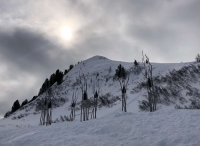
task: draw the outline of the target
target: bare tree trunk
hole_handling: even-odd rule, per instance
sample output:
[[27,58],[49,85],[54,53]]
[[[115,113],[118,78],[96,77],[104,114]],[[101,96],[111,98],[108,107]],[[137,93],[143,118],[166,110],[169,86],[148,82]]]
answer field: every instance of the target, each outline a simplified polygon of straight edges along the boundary
[[85,122],[87,119],[87,115],[88,117],[87,112],[87,107],[85,107]]
[[85,121],[85,107],[83,105],[83,121]]
[[85,121],[85,107],[83,107],[83,121]]
[[45,111],[43,111],[43,112],[42,123],[43,121],[42,125],[45,125]]
[[124,108],[123,109],[124,105],[124,103],[123,100],[124,102],[123,96],[123,92],[122,95],[122,112]]
[[155,107],[154,102],[155,104],[154,100],[154,96],[152,94],[152,110],[154,113],[155,109],[154,110]]
[[157,95],[156,97],[154,90],[155,92],[154,88],[153,86],[153,88],[154,100],[154,108],[155,112],[157,109]]
[[154,112],[155,111],[155,107],[154,102],[155,104],[155,98],[152,92],[151,90],[151,92],[152,104],[152,111]]
[[49,109],[47,109],[47,125],[49,125]]
[[151,91],[149,91],[148,95],[149,93],[149,100],[150,112],[153,112],[152,103],[152,98]]
[[124,93],[124,111],[127,112],[126,105],[126,95]]
[[93,120],[95,116],[95,109],[94,107],[92,112],[93,116]]
[[87,121],[87,108],[85,106],[85,121]]
[[91,114],[91,119],[94,119],[94,116],[95,112],[94,114],[95,108],[93,108]]
[[93,112],[92,114],[91,112],[91,118],[89,119],[92,119]]
[[71,107],[71,113],[70,116],[72,122],[73,120],[73,107]]
[[157,109],[157,96],[155,96],[155,112]]
[[88,110],[86,106],[86,122],[88,119]]
[[88,111],[87,116],[87,120],[89,120],[89,108],[86,110],[88,110],[87,113]]
[[88,108],[84,107],[84,121],[88,120],[87,119],[87,109]]
[[75,106],[74,108],[74,121],[75,119]]
[[46,127],[48,124],[48,115],[47,110],[45,110],[46,114]]
[[44,114],[43,121],[43,125],[45,125],[45,118],[46,114],[44,109]]
[[52,109],[50,107],[50,116],[49,123],[51,126],[52,118]]
[[96,106],[95,108],[94,111],[95,109],[94,113],[94,117],[96,120]]
[[42,111],[40,119],[40,125],[43,125],[43,111]]
[[98,103],[96,98],[95,112],[95,119],[96,117],[97,109]]
[[81,111],[80,120],[82,123],[82,102],[81,105]]
[[149,100],[150,112],[152,112],[152,108],[151,95],[149,91]]

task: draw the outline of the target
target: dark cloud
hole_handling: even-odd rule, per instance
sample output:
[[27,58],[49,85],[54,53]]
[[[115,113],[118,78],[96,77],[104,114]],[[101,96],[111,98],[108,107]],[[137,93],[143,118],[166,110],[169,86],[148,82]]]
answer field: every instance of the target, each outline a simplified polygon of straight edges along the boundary
[[10,104],[9,103],[1,102],[0,103],[0,111],[1,111],[0,115],[0,119],[3,118],[4,115],[10,107]]
[[40,87],[45,78],[50,76],[54,72],[58,69],[62,70],[67,69],[72,62],[74,64],[76,59],[72,59],[74,53],[69,50],[64,50],[63,46],[55,45],[53,41],[49,39],[39,32],[35,32],[31,30],[28,30],[24,28],[14,28],[12,32],[10,31],[5,31],[0,34],[0,48],[1,56],[0,58],[2,67],[5,66],[5,71],[1,75],[1,81],[0,86],[2,90],[3,88],[4,95],[0,96],[1,100],[0,103],[4,103],[3,110],[1,110],[1,114],[5,112],[5,110],[9,110],[14,100],[19,99],[21,103],[23,99],[31,99],[33,95],[37,94]]
[[51,59],[48,54],[48,52],[53,50],[52,46],[53,47],[55,47],[50,41],[44,38],[41,34],[36,32],[31,32],[30,30],[20,29],[22,28],[17,28],[12,32],[5,32],[0,34],[0,50],[3,55],[3,60],[5,60],[5,59],[9,62],[10,62],[15,66],[19,67],[21,70],[25,70],[29,72],[32,72],[40,67],[45,67],[46,65],[49,69],[49,61],[51,61]]
[[[61,45],[55,44],[53,40],[48,39],[48,37],[45,37],[42,33],[35,31],[19,28],[15,28],[13,32],[6,32],[0,33],[0,51],[2,56],[1,59],[2,60],[8,63],[13,67],[24,72],[32,74],[38,72],[38,70],[43,69],[50,71],[55,70],[57,65],[57,67],[62,67],[63,69],[63,64],[68,61],[64,58],[67,58],[72,61],[76,60],[72,58],[73,51],[64,49]],[[72,62],[70,61],[65,65],[67,65]]]
[[196,0],[192,0],[191,2],[179,9],[176,9],[174,15],[172,17],[177,20],[184,24],[188,24],[187,23],[191,25],[193,25],[193,27],[197,27],[199,30],[200,16],[199,18],[200,8],[199,10],[200,1]]
[[[89,57],[96,55],[102,55],[114,60],[133,61],[134,59],[141,60],[141,53],[143,49],[153,62],[171,62],[192,61],[199,50],[200,44],[198,39],[200,33],[199,0],[186,1],[178,0],[169,0],[165,1],[157,0],[152,1],[140,0],[112,1],[108,0],[102,1],[99,0],[95,1],[91,0],[83,1],[79,0],[43,1],[38,0],[32,1],[21,0],[10,2],[6,0],[0,0],[0,64],[1,68],[0,73],[0,86],[2,93],[0,96],[0,114],[4,113],[9,110],[13,102],[18,98],[21,102],[26,98],[31,99],[38,91],[43,81],[58,69],[63,70],[67,68],[70,64],[74,64]],[[73,37],[71,41],[65,42],[60,36],[60,29],[66,25],[73,29]]]

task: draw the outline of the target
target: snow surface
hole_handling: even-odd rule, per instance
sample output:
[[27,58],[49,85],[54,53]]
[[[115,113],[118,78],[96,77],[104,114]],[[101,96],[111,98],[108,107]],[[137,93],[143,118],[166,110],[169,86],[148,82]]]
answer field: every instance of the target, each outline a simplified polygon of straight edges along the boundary
[[154,113],[144,112],[133,113],[129,112],[125,113],[119,111],[112,114],[108,117],[104,117],[83,122],[76,121],[72,122],[66,122],[54,124],[50,126],[40,126],[20,127],[12,128],[0,127],[0,146],[81,146],[124,146],[199,146],[200,142],[200,123],[199,125],[200,118],[200,114],[198,110],[189,110],[163,109]]
[[[80,122],[80,110],[76,112],[76,119],[72,122],[54,123],[50,126],[38,126],[39,124],[40,112],[35,112],[35,107],[37,99],[31,103],[27,105],[25,109],[16,112],[9,117],[0,120],[0,146],[55,146],[67,146],[65,145],[74,146],[91,146],[95,145],[108,146],[106,145],[115,146],[184,146],[200,146],[200,123],[200,114],[198,110],[178,110],[174,109],[174,105],[170,105],[166,106],[158,104],[159,110],[153,113],[145,112],[141,112],[138,107],[138,100],[143,100],[147,90],[142,90],[137,93],[133,93],[133,88],[137,86],[140,82],[144,81],[143,74],[135,75],[131,74],[128,86],[127,97],[127,113],[121,112],[121,101],[117,101],[111,108],[106,107],[98,108],[97,115],[97,119],[89,120],[90,121]],[[69,100],[62,106],[53,109],[53,120],[65,115],[69,116],[70,112],[69,107],[71,102],[72,90],[71,86],[75,81],[79,74],[80,68],[89,77],[88,81],[95,78],[95,73],[98,72],[102,80],[101,95],[105,95],[106,93],[110,93],[114,96],[121,96],[120,87],[118,82],[113,80],[112,78],[118,65],[121,63],[127,70],[133,67],[133,63],[113,61],[101,56],[95,56],[76,65],[68,74],[64,76],[64,81],[59,87],[59,96]],[[172,70],[179,70],[184,66],[188,66],[194,63],[171,63],[169,64],[153,63],[153,76],[164,76]],[[88,86],[88,93],[89,97],[93,97],[92,92],[91,85]],[[27,114],[27,116],[19,119],[11,120],[16,117],[22,114]],[[198,88],[200,87],[198,81],[195,85],[191,83],[191,86]],[[78,101],[82,100],[80,91],[78,97]],[[52,88],[54,91],[56,87],[55,83]],[[41,95],[38,99],[43,98],[45,95]],[[108,71],[111,66],[112,70],[111,73]],[[109,79],[106,83],[105,78]]]

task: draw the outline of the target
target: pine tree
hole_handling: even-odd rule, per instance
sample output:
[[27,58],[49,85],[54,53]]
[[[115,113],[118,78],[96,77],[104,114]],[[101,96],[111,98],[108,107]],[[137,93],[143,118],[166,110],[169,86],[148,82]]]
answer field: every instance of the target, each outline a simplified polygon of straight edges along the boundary
[[65,69],[64,74],[65,75],[69,72],[67,71],[69,70]]
[[18,100],[17,100],[13,103],[12,110],[11,109],[12,113],[19,109],[20,108],[20,104]]
[[33,97],[29,102],[29,103],[35,100],[38,96],[33,96]]
[[50,80],[49,83],[50,81],[50,86],[52,86],[56,81],[56,75],[54,73],[50,76]]
[[62,83],[63,79],[63,72],[59,71],[59,68],[56,72],[56,80],[58,85],[60,85]]
[[13,112],[9,111],[5,113],[7,114],[4,115],[4,118],[6,118],[10,116],[10,114],[13,114],[11,113]]
[[27,98],[26,100],[23,101],[21,105],[21,107],[27,104],[28,102]]
[[69,68],[69,72],[74,66],[74,65],[70,65]]
[[134,63],[135,66],[138,66],[139,63],[135,60]]

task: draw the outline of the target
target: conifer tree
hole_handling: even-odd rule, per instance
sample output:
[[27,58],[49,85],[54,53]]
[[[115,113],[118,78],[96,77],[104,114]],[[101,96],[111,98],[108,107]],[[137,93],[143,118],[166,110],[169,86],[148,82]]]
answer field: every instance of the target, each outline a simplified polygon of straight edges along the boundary
[[19,109],[20,108],[20,104],[18,100],[17,100],[13,103],[12,110],[11,109],[12,113]]
[[27,98],[26,100],[23,101],[21,105],[21,107],[27,104],[28,102]]
[[134,63],[135,66],[138,66],[139,63],[135,60]]

